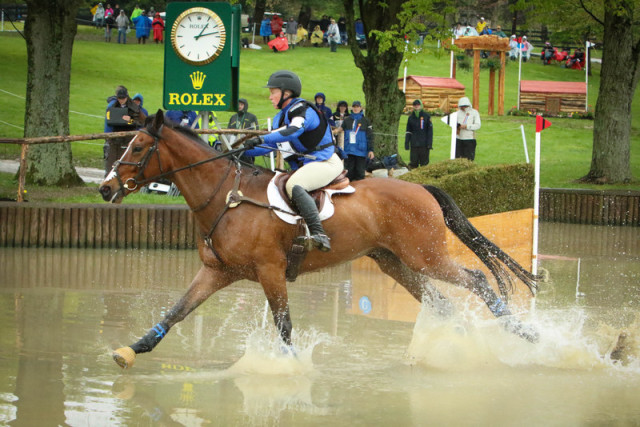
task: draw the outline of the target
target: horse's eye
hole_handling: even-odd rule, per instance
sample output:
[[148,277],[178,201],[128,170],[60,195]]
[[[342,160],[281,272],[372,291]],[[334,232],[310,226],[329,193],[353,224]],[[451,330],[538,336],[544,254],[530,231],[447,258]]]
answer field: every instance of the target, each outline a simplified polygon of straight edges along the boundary
[[133,149],[133,153],[140,153],[143,149],[143,147],[141,146],[134,146]]

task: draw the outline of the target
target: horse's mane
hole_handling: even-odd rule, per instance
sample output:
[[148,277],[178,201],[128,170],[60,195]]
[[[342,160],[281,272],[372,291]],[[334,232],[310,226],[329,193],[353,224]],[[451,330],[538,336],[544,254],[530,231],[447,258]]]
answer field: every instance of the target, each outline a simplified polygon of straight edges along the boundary
[[[197,143],[211,152],[217,154],[221,154],[221,152],[211,146],[201,138],[199,134],[190,127],[186,127],[165,121],[164,126],[168,127],[177,132],[180,133],[189,139]],[[148,116],[145,120],[145,127],[147,131],[153,135],[156,132],[153,128],[153,124],[156,114]],[[269,169],[258,165],[245,163],[241,161],[240,163],[245,166],[264,173],[274,173]]]

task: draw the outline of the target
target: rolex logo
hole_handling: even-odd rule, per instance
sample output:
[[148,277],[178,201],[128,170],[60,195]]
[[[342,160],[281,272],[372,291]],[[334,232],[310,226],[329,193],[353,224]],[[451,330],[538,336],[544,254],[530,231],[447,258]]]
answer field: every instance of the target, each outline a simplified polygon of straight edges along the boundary
[[197,90],[201,89],[206,78],[206,75],[200,71],[198,71],[191,73],[190,76],[192,83],[194,89]]

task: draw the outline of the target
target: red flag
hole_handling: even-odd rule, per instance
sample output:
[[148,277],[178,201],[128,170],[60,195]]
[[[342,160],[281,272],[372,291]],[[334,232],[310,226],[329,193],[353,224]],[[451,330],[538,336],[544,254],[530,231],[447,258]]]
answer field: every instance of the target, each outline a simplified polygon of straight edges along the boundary
[[536,132],[540,132],[545,129],[551,126],[551,122],[543,118],[543,116],[539,115],[537,116],[536,117]]

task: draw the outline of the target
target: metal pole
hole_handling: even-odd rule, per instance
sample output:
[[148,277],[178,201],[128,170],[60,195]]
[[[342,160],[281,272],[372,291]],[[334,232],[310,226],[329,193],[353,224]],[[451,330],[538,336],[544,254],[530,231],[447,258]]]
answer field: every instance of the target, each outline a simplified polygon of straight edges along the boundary
[[520,125],[523,142],[525,155],[527,165],[528,164],[530,163],[528,153],[526,139],[524,128],[524,125],[522,124]]
[[[272,150],[269,154],[270,160],[270,167],[272,171],[275,171],[275,158],[274,153]],[[270,131],[272,130],[272,124],[270,116],[267,120],[267,130]]]
[[585,73],[586,88],[585,107],[585,111],[589,112],[588,111],[588,92],[589,88],[588,83],[589,85],[588,77],[589,73],[590,55],[589,48],[590,44],[591,43],[587,40],[585,44],[585,52],[586,52],[585,56],[586,60]]
[[538,267],[537,263],[538,263],[537,257],[538,253],[538,237],[539,199],[540,177],[540,132],[536,132],[535,143],[535,156],[534,193],[533,234],[532,257],[532,273],[537,274]]
[[454,53],[453,46],[455,41],[453,37],[451,40],[451,47],[452,47],[450,55],[450,78],[453,78],[454,66]]
[[402,92],[405,93],[406,93],[406,87],[407,69],[407,64],[408,60],[406,58],[405,60],[404,72],[403,83],[403,87]]
[[518,44],[519,55],[519,67],[518,78],[517,99],[517,108],[520,109],[520,93],[521,77],[522,57],[522,52],[520,48],[520,44]]

